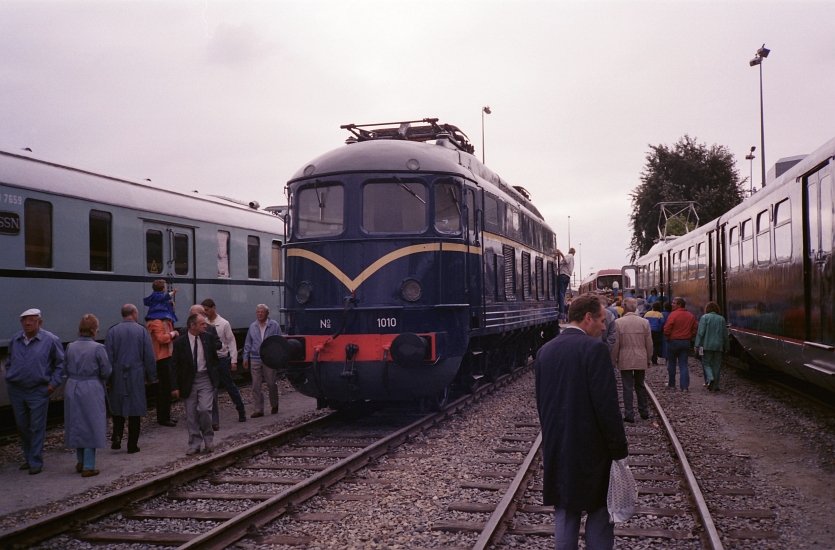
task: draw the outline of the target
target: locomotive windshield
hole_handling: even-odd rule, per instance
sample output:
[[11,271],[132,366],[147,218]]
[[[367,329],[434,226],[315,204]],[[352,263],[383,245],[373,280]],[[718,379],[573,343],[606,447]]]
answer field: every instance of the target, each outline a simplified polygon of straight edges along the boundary
[[426,229],[427,197],[427,190],[425,185],[421,182],[408,181],[397,179],[393,181],[377,181],[367,183],[363,188],[363,209],[362,224],[365,231],[371,233],[421,233]]
[[301,238],[331,236],[341,234],[344,228],[344,191],[342,185],[333,183],[321,184],[317,183],[312,186],[301,189],[298,193],[297,206],[297,236]]

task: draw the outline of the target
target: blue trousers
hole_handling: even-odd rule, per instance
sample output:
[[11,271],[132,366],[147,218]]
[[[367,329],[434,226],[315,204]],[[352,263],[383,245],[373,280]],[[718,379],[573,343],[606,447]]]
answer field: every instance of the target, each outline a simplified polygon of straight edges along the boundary
[[7,383],[7,389],[17,428],[21,437],[21,442],[24,458],[30,469],[39,469],[43,467],[43,449],[49,400],[48,385],[37,386],[32,388],[25,388],[12,383]]
[[[604,506],[587,514],[585,529],[585,549],[590,550],[611,550],[614,545],[614,525],[609,523],[608,507]],[[581,513],[559,508],[555,509],[555,550],[577,550],[581,518]]]
[[675,387],[676,367],[678,366],[680,374],[680,386],[682,390],[689,389],[688,357],[690,346],[690,340],[668,340],[668,346],[669,354],[667,367],[668,371],[668,387]]
[[77,462],[81,464],[83,470],[95,470],[96,452],[96,448],[76,448],[77,454]]
[[212,425],[219,425],[218,390],[225,389],[232,400],[235,406],[240,418],[245,418],[246,414],[245,407],[239,390],[235,384],[231,376],[231,357],[228,356],[219,358],[219,366],[218,370],[219,376],[219,387],[215,390],[213,402],[212,417]]
[[558,294],[559,314],[567,314],[567,309],[565,305],[566,292],[570,283],[570,276],[562,274],[558,276],[557,284],[558,282]]

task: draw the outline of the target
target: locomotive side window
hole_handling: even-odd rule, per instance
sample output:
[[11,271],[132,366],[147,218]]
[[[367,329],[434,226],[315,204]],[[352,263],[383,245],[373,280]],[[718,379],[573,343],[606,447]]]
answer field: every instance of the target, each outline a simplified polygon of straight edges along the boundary
[[187,275],[189,272],[189,239],[187,234],[176,233],[173,237],[173,248],[174,270],[176,275]]
[[523,297],[525,300],[530,299],[532,294],[531,283],[531,269],[530,254],[522,250],[521,254],[523,287]]
[[555,299],[555,295],[556,273],[555,265],[553,261],[548,261],[547,266],[547,299],[551,300]]
[[256,236],[249,235],[247,238],[247,248],[248,270],[248,277],[254,279],[260,278],[260,263],[259,259],[260,249],[260,239]]
[[272,280],[277,281],[281,280],[281,267],[282,269],[281,260],[281,248],[282,244],[281,241],[273,240],[271,247],[271,258],[272,276]]
[[495,276],[495,297],[496,301],[505,301],[506,299],[505,273],[504,256],[493,254],[493,264]]
[[95,210],[91,210],[89,216],[89,231],[90,271],[112,271],[112,213]]
[[157,230],[146,230],[146,260],[147,272],[151,274],[160,274],[163,270],[163,235],[161,231]]
[[742,263],[743,267],[749,267],[753,265],[753,241],[752,220],[749,218],[741,223],[741,237],[742,241],[741,245],[742,259]]
[[729,235],[729,245],[727,251],[730,270],[734,270],[738,268],[740,264],[739,259],[739,251],[738,247],[739,239],[739,228],[736,226],[730,228]]
[[770,223],[769,214],[766,210],[759,213],[756,217],[757,235],[756,234],[757,260],[757,264],[766,264],[770,262],[771,258]]
[[544,296],[544,290],[545,288],[544,277],[543,260],[540,256],[535,259],[535,274],[536,296],[538,300],[542,300]]
[[25,263],[26,267],[51,268],[53,263],[52,256],[52,206],[49,202],[32,199],[26,199],[24,205]]
[[230,233],[227,231],[219,230],[217,233],[217,274],[218,278],[230,278],[230,264],[229,260],[230,252]]
[[791,207],[789,199],[785,199],[774,206],[774,231],[775,259],[778,261],[785,261],[791,259],[792,253],[791,218]]
[[428,198],[425,185],[419,182],[395,181],[367,183],[363,188],[362,213],[362,228],[369,233],[419,233],[424,231],[426,227],[426,215]]
[[485,218],[485,225],[486,229],[498,232],[501,230],[499,219],[499,209],[497,200],[493,197],[485,194],[485,198],[484,202],[485,206],[485,210],[484,214]]
[[434,226],[439,233],[448,234],[459,234],[461,227],[461,219],[462,207],[460,186],[452,182],[437,182],[435,186],[434,198],[435,204],[434,215],[435,213]]
[[304,238],[339,235],[344,230],[344,190],[341,185],[333,184],[321,184],[317,184],[302,189],[298,192],[297,209],[297,237]]
[[508,235],[513,236],[518,238],[520,231],[520,226],[519,211],[514,207],[508,205],[506,213],[508,218],[507,227],[507,231]]
[[504,278],[505,300],[510,301],[516,301],[516,282],[515,259],[515,248],[508,245],[503,245],[504,269]]

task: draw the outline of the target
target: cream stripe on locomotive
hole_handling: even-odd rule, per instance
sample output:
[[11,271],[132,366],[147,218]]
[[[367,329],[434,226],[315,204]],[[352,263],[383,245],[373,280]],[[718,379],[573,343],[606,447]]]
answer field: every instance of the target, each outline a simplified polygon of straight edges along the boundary
[[407,256],[426,252],[449,251],[476,254],[480,255],[482,252],[481,248],[462,244],[440,242],[408,246],[392,251],[377,260],[361,272],[356,278],[352,279],[348,276],[338,267],[329,260],[316,253],[307,250],[287,247],[286,251],[287,257],[298,257],[307,259],[321,266],[343,284],[349,291],[353,292],[375,273],[393,261]]

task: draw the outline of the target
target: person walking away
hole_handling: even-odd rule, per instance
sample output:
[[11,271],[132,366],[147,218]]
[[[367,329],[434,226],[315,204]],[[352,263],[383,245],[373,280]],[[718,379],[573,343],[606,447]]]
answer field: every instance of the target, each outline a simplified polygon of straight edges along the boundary
[[[669,365],[671,361],[669,355],[670,355],[669,348],[669,344],[668,340],[666,336],[662,334],[662,355],[667,365]],[[672,312],[672,302],[661,299],[662,303],[662,312],[664,323],[665,325],[667,320]]]
[[638,410],[641,418],[646,420],[649,416],[648,409],[648,394],[644,384],[646,371],[652,354],[653,346],[649,322],[637,314],[637,302],[635,298],[626,298],[623,303],[625,314],[614,322],[617,336],[612,353],[612,361],[621,373],[624,410],[623,420],[630,423],[634,423],[633,391],[637,394]]
[[96,467],[96,449],[106,447],[107,416],[106,403],[106,384],[111,374],[112,369],[105,346],[95,341],[99,326],[99,320],[92,314],[85,314],[80,320],[78,333],[80,338],[68,345],[66,352],[64,407],[65,446],[76,449],[76,470],[84,477],[91,477],[100,474]]
[[558,249],[556,250],[559,264],[558,269],[558,301],[560,318],[564,320],[567,313],[566,300],[567,289],[569,288],[572,275],[574,271],[574,259],[575,249],[571,246],[566,256]]
[[574,299],[568,312],[569,325],[539,350],[535,363],[537,406],[542,429],[543,483],[543,503],[555,506],[555,540],[557,550],[577,549],[582,512],[586,512],[585,536],[586,548],[611,549],[614,544],[614,531],[608,515],[607,498],[611,462],[628,456],[627,442],[618,403],[616,381],[608,347],[600,340],[604,322],[603,306],[596,295],[586,294]]
[[657,365],[659,355],[662,355],[662,345],[664,321],[664,316],[661,310],[663,305],[657,300],[652,303],[652,309],[644,314],[644,318],[649,322],[653,347],[651,359],[652,365]]
[[278,410],[278,398],[277,375],[275,370],[262,364],[260,354],[260,347],[264,339],[274,335],[280,335],[281,331],[278,322],[269,318],[270,309],[264,304],[259,304],[256,308],[256,320],[250,326],[245,341],[243,355],[244,367],[250,369],[252,378],[253,405],[255,410],[251,416],[253,418],[264,417],[264,404],[262,383],[266,382],[272,414],[276,414]]
[[9,357],[7,362],[5,378],[7,390],[17,429],[20,434],[24,462],[20,466],[20,470],[27,470],[30,475],[40,474],[43,467],[43,449],[46,427],[49,397],[61,384],[65,360],[64,352],[59,339],[53,334],[42,328],[43,321],[40,309],[32,308],[20,313],[20,321],[22,330],[13,335],[8,344]]
[[604,304],[604,312],[605,320],[604,329],[601,338],[604,343],[606,343],[610,351],[612,350],[615,344],[617,337],[615,326],[616,316],[614,312],[607,306],[606,298],[600,297],[601,303]]
[[[234,335],[229,322],[217,313],[216,304],[213,299],[207,298],[201,302],[207,317],[209,324],[215,328],[222,346],[218,352],[219,363],[218,367],[219,381],[219,386],[225,389],[232,400],[238,413],[238,422],[246,422],[246,413],[244,404],[239,390],[232,379],[231,372],[237,366],[237,346]],[[214,397],[212,417],[213,425],[219,425],[218,393],[216,389]]]
[[201,451],[201,445],[206,453],[213,451],[214,432],[211,419],[212,401],[218,381],[218,358],[214,338],[207,333],[208,320],[203,314],[191,313],[187,321],[187,334],[175,340],[172,364],[175,374],[172,397],[176,399],[183,397],[189,438],[186,455],[192,455]]
[[156,403],[157,423],[163,426],[172,427],[176,426],[177,421],[171,418],[171,371],[170,364],[174,340],[178,335],[173,323],[178,320],[173,310],[173,295],[175,291],[169,293],[163,292],[165,285],[165,281],[160,279],[153,282],[154,293],[145,298],[145,304],[150,308],[145,318],[146,322],[146,327],[151,337],[156,363],[157,374]]
[[672,300],[672,310],[664,326],[664,334],[667,339],[669,352],[668,363],[668,387],[675,388],[676,366],[678,365],[680,376],[680,387],[682,391],[689,391],[688,353],[690,348],[692,338],[696,335],[697,325],[695,317],[685,309],[686,303],[682,297],[677,297]]
[[695,347],[701,352],[705,376],[705,384],[710,391],[719,391],[721,365],[724,353],[728,352],[730,346],[729,335],[725,319],[720,313],[720,308],[716,302],[711,301],[705,305],[705,313],[699,320],[695,343]]
[[111,449],[117,450],[121,448],[126,417],[128,424],[128,436],[127,453],[139,453],[140,417],[147,415],[147,407],[145,382],[156,383],[156,362],[150,335],[145,328],[137,322],[138,310],[134,304],[124,304],[121,309],[122,321],[109,329],[106,336],[105,345],[112,368],[108,396],[113,422],[113,432],[111,438]]

